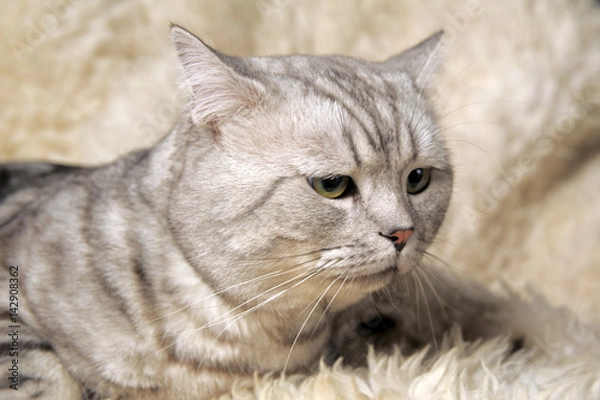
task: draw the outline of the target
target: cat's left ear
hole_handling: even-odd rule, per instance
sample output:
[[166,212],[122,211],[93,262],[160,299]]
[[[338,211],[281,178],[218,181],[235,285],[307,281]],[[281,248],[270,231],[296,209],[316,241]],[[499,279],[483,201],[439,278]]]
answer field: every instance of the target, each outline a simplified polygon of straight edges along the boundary
[[411,76],[419,88],[425,87],[437,69],[445,53],[445,47],[442,40],[444,35],[443,31],[439,31],[421,42],[397,55],[390,58],[383,62],[383,64],[406,73]]
[[240,59],[224,55],[213,49],[191,33],[176,25],[172,25],[171,34],[192,95],[191,114],[193,122],[198,125],[206,125],[218,130],[219,125],[230,119],[243,114],[261,102],[264,92],[264,87],[258,82],[239,73],[236,69],[244,68]]

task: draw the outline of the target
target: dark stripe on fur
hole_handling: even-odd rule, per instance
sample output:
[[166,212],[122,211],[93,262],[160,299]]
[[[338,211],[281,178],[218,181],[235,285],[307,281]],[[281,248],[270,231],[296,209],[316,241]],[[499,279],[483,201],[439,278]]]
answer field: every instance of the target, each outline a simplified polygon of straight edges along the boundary
[[279,178],[262,194],[260,198],[255,201],[241,213],[235,216],[235,219],[239,219],[244,218],[253,213],[258,209],[266,204],[271,197],[273,196],[277,189],[284,179],[285,178]]
[[356,86],[356,82],[361,82],[360,78],[354,75],[350,75],[347,70],[347,66],[342,65],[342,70],[332,69],[328,70],[328,76],[331,82],[335,83],[342,92],[345,93],[347,98],[354,102],[356,106],[364,110],[367,114],[371,116],[375,131],[374,133],[379,141],[379,150],[385,149],[385,140],[382,134],[382,128],[380,123],[382,120],[382,116],[376,105],[380,102],[375,99],[382,95],[374,92],[374,88],[369,85]]
[[[27,341],[19,340],[19,346],[18,351],[32,351],[36,350],[43,351],[53,351],[53,348],[50,343],[46,342],[31,341]],[[6,342],[0,343],[0,354],[8,354],[12,346],[12,341],[10,342]]]
[[362,130],[370,145],[374,150],[378,150],[378,146],[371,133],[362,120],[360,119],[355,111],[345,99],[355,100],[352,92],[348,92],[342,84],[334,80],[334,76],[330,76],[329,82],[336,84],[336,87],[345,95],[344,99],[336,93],[334,93],[330,90],[312,81],[312,87],[316,93],[336,103],[345,109],[349,116],[350,116],[358,123]]
[[419,155],[417,146],[416,145],[416,141],[413,135],[419,128],[420,123],[422,119],[416,123],[416,127],[414,124],[414,120],[417,106],[415,104],[415,110],[411,116],[411,118],[407,121],[406,125],[408,132],[408,136],[411,142],[411,157],[413,161],[417,159]]
[[[313,93],[330,101],[342,107],[346,112],[361,128],[371,147],[375,150],[377,150],[377,145],[375,141],[364,123],[356,114],[356,113],[349,104],[344,101],[337,95],[330,90],[312,80],[308,80],[305,76],[299,75],[291,71],[288,71],[289,75],[285,75],[285,79],[289,80],[293,80],[304,87],[307,92],[306,95],[309,93]],[[353,158],[358,159],[358,154]]]
[[[390,100],[389,104],[392,110],[391,110],[394,120],[394,134],[393,136],[395,140],[397,148],[400,149],[401,135],[401,128],[403,124],[403,121],[401,121],[401,114],[397,106],[398,99],[397,94],[393,86],[387,81],[383,79],[384,88],[386,95]],[[411,142],[411,153],[413,161],[415,160],[414,155],[414,142],[411,136],[410,138]],[[385,154],[389,156],[389,151]]]
[[11,194],[24,187],[33,186],[39,186],[43,184],[44,180],[60,178],[74,171],[82,169],[83,168],[77,167],[47,163],[11,163],[0,165],[0,203]]
[[353,159],[357,167],[360,167],[362,164],[358,151],[356,147],[352,133],[348,131],[347,127],[344,127],[342,134],[343,139],[350,149],[353,155]]
[[329,92],[322,88],[317,92],[317,93],[335,103],[341,106],[347,113],[360,127],[369,144],[373,149],[377,151],[378,149],[377,143],[376,143],[365,124],[361,120],[350,106],[338,96]]

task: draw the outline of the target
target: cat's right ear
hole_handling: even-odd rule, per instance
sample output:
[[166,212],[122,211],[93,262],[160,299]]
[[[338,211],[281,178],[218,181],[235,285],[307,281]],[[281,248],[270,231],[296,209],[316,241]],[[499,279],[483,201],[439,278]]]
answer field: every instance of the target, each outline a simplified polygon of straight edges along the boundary
[[224,55],[213,49],[187,30],[176,25],[171,25],[171,34],[179,59],[184,71],[187,84],[192,94],[191,114],[193,122],[198,125],[206,125],[218,129],[219,125],[237,115],[242,114],[258,104],[263,96],[264,90],[261,84],[237,73],[230,64],[239,59]]
[[440,31],[432,35],[416,45],[406,50],[401,53],[386,60],[383,64],[406,73],[411,76],[419,88],[427,87],[431,77],[436,71],[446,51],[446,47],[443,42],[444,32]]

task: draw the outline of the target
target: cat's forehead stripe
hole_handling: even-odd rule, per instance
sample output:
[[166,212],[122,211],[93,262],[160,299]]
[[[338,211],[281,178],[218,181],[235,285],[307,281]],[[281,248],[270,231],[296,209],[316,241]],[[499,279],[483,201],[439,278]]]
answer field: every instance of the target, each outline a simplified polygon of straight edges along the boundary
[[[404,123],[405,129],[401,130],[400,134],[404,131],[406,131],[406,135],[410,144],[409,148],[411,160],[414,161],[418,158],[419,154],[419,150],[417,144],[413,135],[415,131],[413,124],[414,124],[414,120],[416,112],[416,105],[408,119],[403,121]],[[400,126],[399,121],[397,126]]]
[[419,147],[425,144],[415,136],[420,128],[422,116],[415,98],[408,104],[408,108],[399,106],[405,102],[398,97],[406,90],[411,91],[410,85],[384,75],[386,72],[373,64],[350,58],[331,56],[292,56],[273,60],[279,67],[264,71],[279,81],[288,83],[282,87],[295,86],[303,89],[305,96],[312,95],[320,97],[335,104],[342,110],[349,124],[342,127],[341,135],[356,165],[361,166],[366,161],[363,157],[369,157],[369,153],[374,154],[382,161],[390,163],[395,149],[402,153],[404,160],[414,161],[419,158]]
[[[358,116],[351,106],[339,97],[332,93],[328,93],[323,90],[319,92],[321,96],[333,102],[341,107],[346,112],[347,116],[351,117],[355,123],[357,123],[361,130],[361,131],[372,149],[376,151],[380,149],[372,135],[369,132],[369,130],[366,125]],[[352,136],[352,132],[346,129],[343,132],[349,136]],[[359,157],[358,152],[355,157]],[[356,150],[356,147],[353,148]]]
[[[354,137],[357,133],[362,135],[366,140],[372,151],[389,163],[391,152],[390,145],[398,146],[401,140],[399,136],[401,117],[396,106],[396,93],[392,88],[384,86],[384,92],[377,91],[373,86],[357,77],[349,75],[345,76],[339,72],[329,76],[326,82],[320,82],[316,80],[310,81],[310,85],[316,94],[332,101],[343,109],[347,117],[352,119],[359,131],[351,130],[346,127],[343,131],[344,138],[348,143],[354,155],[355,160],[360,160],[360,155],[357,149]],[[409,133],[409,144],[408,149],[411,157],[415,157],[413,146],[414,142],[412,137]],[[383,118],[385,113],[388,118]],[[360,165],[360,161],[356,163]]]
[[342,136],[346,144],[347,144],[351,151],[353,156],[354,162],[355,162],[357,167],[360,167],[362,164],[362,162],[357,149],[352,133],[348,131],[349,130],[345,127],[344,127],[342,132]]
[[[371,148],[377,152],[381,152],[385,148],[389,138],[384,137],[383,131],[387,129],[382,125],[383,121],[381,112],[377,106],[377,102],[372,93],[366,93],[366,89],[366,85],[361,85],[365,91],[361,93],[357,88],[351,87],[352,79],[341,79],[341,74],[336,74],[334,79],[330,76],[326,76],[324,81],[317,79],[309,81],[305,81],[311,92],[336,104],[344,110],[346,115],[352,119]],[[352,135],[350,131],[346,130],[345,133]],[[356,146],[352,146],[353,151],[356,151]]]
[[[376,71],[358,60],[338,57],[327,57],[327,63],[323,62],[324,57],[294,56],[286,59],[278,59],[278,61],[286,63],[285,74],[277,74],[282,80],[293,80],[303,86],[307,92],[311,92],[339,104],[359,125],[373,150],[382,150],[386,143],[386,139],[383,135],[382,118],[381,111],[378,106],[396,102],[394,90],[377,91],[375,83],[383,84]],[[355,69],[364,70],[361,77]],[[373,129],[368,129],[367,124],[372,125]],[[360,118],[361,114],[368,118]]]
[[[353,119],[360,127],[370,146],[375,150],[377,150],[377,145],[372,136],[368,133],[369,131],[365,124],[355,113],[349,105],[345,103],[340,96],[334,93],[328,88],[323,85],[317,84],[314,80],[310,80],[303,76],[299,76],[290,72],[284,77],[289,80],[293,80],[301,84],[304,88],[305,92],[315,94],[336,104],[345,110],[347,115]],[[342,137],[352,153],[354,161],[357,166],[361,166],[362,163],[353,134],[347,127],[343,127],[342,133]]]
[[[359,77],[357,73],[353,71],[348,71],[346,65],[346,70],[341,70],[337,67],[331,68],[326,71],[328,81],[336,86],[341,95],[337,97],[340,104],[342,104],[355,120],[360,122],[365,135],[369,136],[372,147],[376,150],[381,150],[385,147],[386,141],[382,133],[384,129],[382,126],[383,118],[380,108],[385,102],[381,102],[382,93],[377,93],[372,82],[366,82],[367,76]],[[372,130],[366,128],[366,124],[358,118],[358,114],[362,114],[368,116],[373,127]],[[353,111],[348,103],[352,103],[355,106]],[[375,76],[370,75],[371,81],[375,79]],[[342,98],[348,100],[348,102],[343,102]],[[392,100],[388,102],[393,102],[392,98],[384,100]],[[373,136],[377,137],[377,144]]]

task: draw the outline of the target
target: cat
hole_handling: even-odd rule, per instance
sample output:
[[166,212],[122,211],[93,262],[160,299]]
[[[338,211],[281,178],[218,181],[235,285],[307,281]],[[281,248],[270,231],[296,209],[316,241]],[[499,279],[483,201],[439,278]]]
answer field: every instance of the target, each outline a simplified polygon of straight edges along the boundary
[[444,219],[452,191],[452,166],[424,88],[439,61],[440,32],[386,61],[374,62],[343,56],[270,56],[241,58],[222,54],[175,24],[170,30],[190,93],[190,100],[175,127],[154,147],[125,155],[107,166],[84,168],[37,163],[7,164],[0,169],[0,292],[3,300],[13,296],[14,307],[3,311],[2,326],[14,326],[16,339],[2,344],[19,356],[2,353],[1,370],[17,367],[18,373],[2,381],[0,394],[21,398],[66,399],[92,398],[207,399],[227,391],[234,380],[252,379],[253,373],[307,373],[315,370],[331,345],[344,345],[334,334],[339,331],[334,316],[417,267]]

